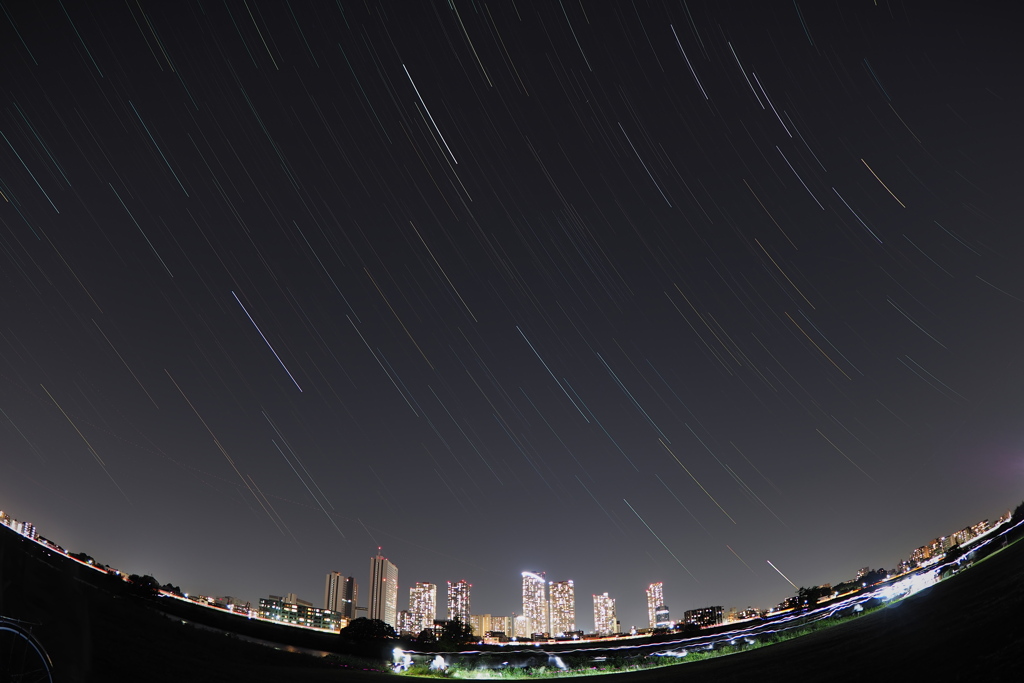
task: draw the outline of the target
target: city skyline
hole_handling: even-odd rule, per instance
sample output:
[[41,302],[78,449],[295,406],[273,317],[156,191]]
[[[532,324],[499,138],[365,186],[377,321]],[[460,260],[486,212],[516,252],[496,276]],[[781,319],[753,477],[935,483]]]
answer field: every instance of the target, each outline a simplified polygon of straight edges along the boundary
[[1023,62],[1012,4],[910,0],[900,3],[551,3],[384,2],[196,3],[63,3],[7,3],[0,21],[0,223],[5,325],[0,329],[0,500],[44,530],[105,562],[172,579],[200,594],[263,597],[291,592],[319,604],[330,570],[357,577],[364,608],[370,605],[365,559],[381,546],[406,578],[380,609],[390,614],[414,580],[471,580],[474,610],[510,616],[523,610],[519,571],[538,569],[588,595],[610,592],[624,627],[650,624],[642,587],[663,580],[674,619],[691,607],[773,605],[797,586],[849,578],[852,568],[890,566],[914,547],[1017,501],[1024,486],[1024,369],[1016,340],[1024,333],[1023,212],[1019,201]]
[[[472,614],[470,603],[470,584],[464,579],[457,582],[447,581],[447,620],[457,618],[473,627],[478,636],[492,630],[521,637],[540,632],[558,636],[577,630],[575,618],[575,589],[573,580],[545,582],[545,573],[521,572],[522,581],[523,613],[515,617],[524,621],[518,631],[509,617],[486,614]],[[883,569],[894,575],[944,553],[955,545],[959,545],[991,530],[995,525],[986,519],[933,540],[912,550],[907,559],[901,558],[892,569]],[[406,630],[415,635],[432,625],[436,619],[437,603],[435,584],[416,582],[410,589],[408,623],[396,617],[396,630]],[[656,629],[672,628],[675,624],[664,599],[664,582],[653,582],[644,591],[648,614],[648,626],[630,625],[623,630]],[[606,591],[603,595],[593,594],[595,633],[602,633],[613,626],[619,627],[614,600]],[[679,623],[691,623],[704,627],[721,623],[725,612],[722,606],[707,608],[686,609]],[[771,605],[749,606],[745,608],[731,607],[731,612],[742,614],[773,609]],[[18,526],[18,532],[30,536],[36,533],[34,525],[25,521]],[[857,571],[853,579],[857,580],[873,570],[868,566]],[[332,581],[339,572],[332,572],[327,575],[327,592],[331,591]],[[310,605],[293,594],[289,594],[288,601]],[[382,557],[371,558],[371,571],[376,571],[377,564]],[[1009,520],[1010,510],[994,524]],[[349,576],[346,584],[357,590]],[[492,620],[499,621],[499,627],[492,628]],[[526,613],[543,616],[530,618]],[[544,626],[541,630],[537,628],[543,621]]]
[[[492,630],[503,632],[510,636],[525,637],[539,632],[557,636],[577,630],[575,615],[575,589],[573,580],[545,582],[545,573],[521,572],[522,581],[523,613],[513,618],[520,621],[518,629],[512,617],[472,613],[470,602],[471,585],[465,579],[455,582],[447,581],[447,620],[457,618],[473,627],[475,634],[480,635]],[[994,523],[986,519],[937,538],[911,551],[907,559],[901,558],[892,569],[882,569],[895,575],[946,552],[955,545],[959,545],[987,532],[1010,517],[1009,511]],[[395,629],[415,635],[435,622],[437,610],[436,584],[417,582],[410,589],[409,609],[396,615]],[[648,626],[633,624],[623,627],[624,631],[671,628],[675,625],[664,599],[664,581],[648,584],[644,592],[648,613]],[[620,627],[613,598],[606,591],[603,595],[593,594],[595,632],[600,633],[613,626]],[[684,610],[680,623],[693,623],[703,627],[720,623],[725,613],[722,606]],[[752,606],[743,607],[731,606],[730,613],[741,615],[773,609],[772,605]],[[325,604],[338,576],[340,572],[329,572],[325,592]],[[18,532],[31,536],[36,533],[34,524],[19,523]],[[358,591],[351,576],[343,582],[344,591]],[[371,558],[371,572],[379,571],[381,559],[378,548],[378,556]],[[287,601],[310,605],[293,593],[288,595]],[[857,571],[854,580],[872,571],[869,565]],[[785,604],[793,596],[788,596],[779,605]],[[498,621],[498,627],[492,627],[492,621]],[[350,607],[353,613],[360,608]],[[0,522],[5,519],[0,511]],[[528,617],[527,613],[541,616]]]
[[[329,607],[318,608],[295,593],[258,599],[259,607],[251,610],[245,600],[230,596],[217,597],[183,594],[175,587],[160,588],[173,591],[170,595],[224,608],[242,615],[319,629],[338,630],[350,623],[351,618]],[[986,519],[934,539],[912,551],[910,560],[900,560],[893,570],[862,567],[852,579],[840,582],[838,591],[828,583],[811,587],[824,590],[818,597],[857,590],[870,574],[872,584],[932,565],[957,546],[967,547],[999,529],[1012,518],[1009,510],[993,523]],[[541,635],[545,638],[577,637],[576,631],[588,634],[587,630],[577,628],[575,622],[574,581],[549,582],[552,597],[547,600],[551,632],[545,633],[527,628],[532,622],[523,615],[512,617],[489,614],[471,614],[462,622],[471,625],[474,635],[484,637],[494,630],[511,638]],[[655,608],[655,622],[648,630],[669,629],[683,624],[706,628],[729,622],[754,618],[793,607],[798,596],[789,596],[773,608],[725,608],[717,606],[684,610],[681,621],[673,622],[664,603]],[[409,610],[398,610],[395,629],[400,634],[415,637],[426,629],[436,628],[436,585],[418,581],[410,590]],[[617,618],[614,599],[606,593],[593,595],[594,635],[600,636],[633,634],[641,630],[634,626],[623,628]],[[0,509],[0,523],[15,532],[60,553],[67,553],[66,549],[41,536],[33,523],[16,519]],[[325,603],[338,600],[338,594],[349,595],[358,591],[353,578],[333,571],[326,576]],[[450,604],[457,607],[449,612],[449,621],[468,601],[468,581],[462,580],[456,583],[448,582]],[[543,582],[543,574],[522,571],[524,595],[530,601],[535,600],[537,584]],[[72,557],[97,569],[126,579],[129,575],[83,554],[77,554]],[[658,602],[663,595],[663,582],[649,584],[645,592],[648,604]],[[390,572],[379,554],[370,560],[383,574]],[[352,611],[367,611],[364,606]]]
[[[520,616],[533,615],[529,621],[531,632],[548,632],[560,634],[577,630],[575,607],[574,580],[544,582],[544,573],[522,572],[523,611]],[[387,614],[386,602],[389,588],[382,589],[381,597],[370,597],[368,605],[358,605],[358,584],[353,577],[347,577],[337,571],[331,571],[326,576],[324,595],[324,608],[335,611],[350,619],[355,618],[357,609],[365,609],[367,618],[377,618],[388,623],[380,614]],[[437,584],[417,581],[409,587],[408,630],[415,634],[431,626],[437,618]],[[447,581],[446,619],[458,618],[469,625],[474,617],[491,618],[491,614],[473,614],[470,599],[471,584],[464,579],[455,582]],[[402,590],[397,578],[397,566],[382,555],[378,554],[372,557],[368,585],[379,583],[395,586],[394,591]],[[662,604],[663,583],[650,584],[646,589],[647,603],[650,608],[652,598]],[[301,604],[312,604],[299,598],[297,593],[289,593],[286,599]],[[400,611],[396,609],[393,626],[397,629],[401,626]],[[374,601],[384,600],[384,607],[373,608]],[[611,598],[610,609],[613,616],[615,600]],[[634,628],[646,628],[642,625],[633,624]],[[652,615],[651,629],[655,626]],[[25,523],[27,527],[34,529],[31,524]]]

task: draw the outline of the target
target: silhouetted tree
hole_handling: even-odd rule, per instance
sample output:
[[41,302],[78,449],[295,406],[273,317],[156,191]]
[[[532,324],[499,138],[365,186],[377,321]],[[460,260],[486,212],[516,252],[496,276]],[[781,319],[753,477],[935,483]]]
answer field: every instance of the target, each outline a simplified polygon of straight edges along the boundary
[[380,620],[361,617],[352,621],[340,631],[339,637],[342,642],[340,648],[342,652],[348,654],[384,662],[389,661],[392,656],[392,650],[398,642],[396,632],[392,626]]
[[436,634],[432,628],[425,628],[417,635],[416,640],[418,644],[432,644],[437,642]]
[[697,624],[690,622],[684,622],[676,625],[676,630],[687,636],[699,634],[700,628]]
[[807,588],[799,587],[797,597],[799,607],[804,608],[812,608],[817,605],[819,600],[829,594],[829,590],[817,586]]
[[1016,523],[1021,521],[1024,517],[1024,501],[1022,501],[1014,510],[1011,516],[1011,523]]
[[945,556],[945,561],[953,561],[958,559],[965,554],[964,549],[959,544],[955,544],[946,551]]
[[466,644],[476,642],[476,637],[473,635],[471,626],[457,619],[451,619],[445,622],[438,640],[438,645],[447,650],[455,650]]
[[135,589],[145,594],[154,594],[159,590],[160,585],[157,579],[150,575],[140,576],[132,573],[129,577],[129,581]]
[[354,620],[347,626],[340,631],[340,635],[345,638],[355,641],[380,640],[393,639],[397,638],[397,634],[392,626],[383,621],[376,619],[370,619],[361,617]]

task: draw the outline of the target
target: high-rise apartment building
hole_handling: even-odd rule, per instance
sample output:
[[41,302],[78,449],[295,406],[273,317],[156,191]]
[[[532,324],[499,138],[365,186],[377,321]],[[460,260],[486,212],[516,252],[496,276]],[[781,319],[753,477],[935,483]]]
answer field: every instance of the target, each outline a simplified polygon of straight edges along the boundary
[[436,615],[436,584],[418,582],[410,588],[409,609],[409,622],[408,630],[412,635],[417,636],[425,629],[432,628]]
[[324,608],[327,609],[340,612],[340,606],[339,594],[344,576],[339,572],[333,571],[326,574],[324,601]]
[[381,620],[393,627],[397,627],[398,577],[397,567],[386,558],[382,556],[379,547],[377,555],[371,558],[370,569],[370,578],[368,610],[368,618]]
[[609,597],[608,593],[606,592],[601,595],[593,594],[594,610],[594,632],[599,635],[604,636],[611,635],[618,632],[618,627],[615,606],[615,599]]
[[348,619],[355,619],[355,608],[358,597],[358,586],[353,576],[346,577],[339,572],[333,571],[326,575],[324,605],[326,609],[338,612]]
[[657,623],[657,617],[656,612],[659,606],[663,606],[665,604],[663,592],[663,582],[651,583],[646,590],[647,604],[649,620],[649,628],[655,628]]
[[575,609],[574,586],[572,579],[567,581],[550,582],[549,587],[549,608],[550,634],[557,637],[576,630],[575,621]]
[[470,624],[470,596],[471,584],[464,580],[457,581],[457,583],[447,582],[447,608],[448,620],[457,619],[464,624]]
[[548,620],[546,592],[546,582],[544,578],[544,573],[522,572],[523,616],[525,620],[524,626],[526,630],[525,636],[529,636],[538,633],[548,633]]

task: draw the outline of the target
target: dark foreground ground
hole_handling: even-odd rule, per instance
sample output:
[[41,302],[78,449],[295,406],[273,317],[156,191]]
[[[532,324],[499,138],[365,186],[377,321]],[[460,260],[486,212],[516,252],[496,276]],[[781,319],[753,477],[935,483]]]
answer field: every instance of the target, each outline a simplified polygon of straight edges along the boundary
[[[887,681],[891,680],[964,681],[1024,681],[1024,542],[1012,545],[959,575],[911,598],[861,618],[781,644],[711,660],[595,679],[609,683],[639,683],[753,681]],[[53,658],[55,681],[244,681],[248,683],[299,681],[351,681],[355,683],[383,683],[386,674],[346,667],[317,658],[268,648],[186,625],[157,611],[151,602],[124,593],[123,585],[47,551],[0,527],[0,615],[39,623],[33,630]]]

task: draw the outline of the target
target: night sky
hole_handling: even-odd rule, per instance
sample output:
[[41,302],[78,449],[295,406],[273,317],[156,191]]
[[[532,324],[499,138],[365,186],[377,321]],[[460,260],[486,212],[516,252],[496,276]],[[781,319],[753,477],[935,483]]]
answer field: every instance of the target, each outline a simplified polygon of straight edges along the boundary
[[802,586],[848,579],[862,566],[889,567],[932,538],[1004,512],[1022,499],[1024,277],[1020,198],[1024,61],[1009,3],[857,2],[582,2],[578,0],[415,2],[40,2],[4,2],[0,26],[0,234],[3,311],[0,340],[0,506],[74,552],[202,594],[257,598],[291,591],[320,605],[326,572],[353,574],[366,602],[369,559],[379,547],[399,568],[399,608],[413,582],[471,581],[473,613],[519,613],[521,570],[576,581],[578,626],[593,629],[591,593],[611,593],[624,627],[646,625],[645,586],[662,580],[672,614],[707,605],[768,607],[795,592],[765,560]]

